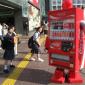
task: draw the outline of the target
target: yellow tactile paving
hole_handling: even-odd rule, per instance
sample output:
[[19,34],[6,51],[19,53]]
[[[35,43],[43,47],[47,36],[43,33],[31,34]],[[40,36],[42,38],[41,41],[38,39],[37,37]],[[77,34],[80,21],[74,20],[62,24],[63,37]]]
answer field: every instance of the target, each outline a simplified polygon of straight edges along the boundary
[[[26,67],[29,63],[28,59],[30,58],[32,54],[30,53],[27,55],[26,55],[24,59],[22,59],[24,60],[20,62],[16,67],[16,69],[12,72],[13,73],[8,76],[8,78],[0,85],[14,85],[17,79],[20,75],[21,73],[24,69],[25,67],[26,69]],[[27,60],[27,61],[26,62],[26,60]]]

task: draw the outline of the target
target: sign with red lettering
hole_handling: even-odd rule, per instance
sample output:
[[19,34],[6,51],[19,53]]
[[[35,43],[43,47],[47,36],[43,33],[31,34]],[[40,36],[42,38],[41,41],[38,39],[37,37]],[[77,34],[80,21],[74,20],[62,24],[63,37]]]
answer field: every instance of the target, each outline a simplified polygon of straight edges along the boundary
[[39,0],[29,0],[34,6],[39,7]]

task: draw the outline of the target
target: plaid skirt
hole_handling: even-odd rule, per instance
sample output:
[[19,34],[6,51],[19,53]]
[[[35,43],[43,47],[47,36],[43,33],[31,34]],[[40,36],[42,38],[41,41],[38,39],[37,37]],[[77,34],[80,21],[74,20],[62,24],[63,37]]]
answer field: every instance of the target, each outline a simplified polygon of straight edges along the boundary
[[4,58],[6,60],[13,60],[15,56],[14,51],[14,49],[9,49],[11,50],[6,49],[4,53],[3,59]]
[[32,48],[31,53],[35,53],[36,54],[40,53],[39,45],[38,45],[34,43],[31,48],[31,50]]

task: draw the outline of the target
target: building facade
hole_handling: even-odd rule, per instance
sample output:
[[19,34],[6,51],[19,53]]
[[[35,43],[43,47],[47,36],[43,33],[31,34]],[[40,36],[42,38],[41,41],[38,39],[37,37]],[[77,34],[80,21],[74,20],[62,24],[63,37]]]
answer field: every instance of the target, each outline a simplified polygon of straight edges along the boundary
[[[49,2],[50,6],[50,10],[57,10],[62,9],[62,1],[64,0],[50,0],[50,4]],[[84,7],[85,9],[85,0],[72,0],[73,2],[73,6],[76,7]]]
[[50,4],[49,4],[51,0],[39,0],[40,7],[39,5],[40,9],[41,20],[41,24],[44,24],[45,20],[47,23],[48,17],[48,12],[50,8]]
[[35,30],[35,28],[40,26],[40,11],[39,4],[39,0],[30,0],[28,1],[29,15],[29,31]]
[[28,21],[28,0],[0,0],[0,21],[1,23],[5,23],[9,25],[12,24],[10,25],[15,25],[17,33],[22,34],[24,34],[24,28],[23,24],[27,21]]

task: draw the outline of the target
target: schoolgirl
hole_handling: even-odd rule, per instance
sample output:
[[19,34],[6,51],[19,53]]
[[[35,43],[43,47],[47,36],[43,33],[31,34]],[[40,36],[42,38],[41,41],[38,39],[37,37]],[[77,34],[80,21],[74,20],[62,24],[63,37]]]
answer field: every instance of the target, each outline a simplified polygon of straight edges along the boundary
[[[32,48],[31,46],[32,51],[31,49],[32,54],[37,54],[37,61],[39,61],[43,62],[44,61],[40,56],[40,48],[41,44],[40,46],[40,40],[39,42],[40,35],[43,29],[41,28],[43,27],[39,27],[35,29],[37,30],[36,31],[32,37],[33,37]],[[35,61],[35,58],[32,57],[31,60]]]
[[6,73],[9,73],[11,67],[15,67],[13,64],[13,60],[15,56],[14,53],[14,37],[13,30],[13,26],[9,26],[7,35],[4,37],[5,49],[4,56],[3,57],[5,61],[4,64],[4,70],[2,70]]

